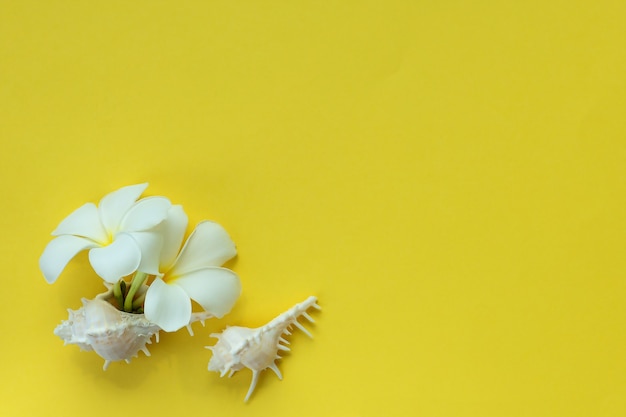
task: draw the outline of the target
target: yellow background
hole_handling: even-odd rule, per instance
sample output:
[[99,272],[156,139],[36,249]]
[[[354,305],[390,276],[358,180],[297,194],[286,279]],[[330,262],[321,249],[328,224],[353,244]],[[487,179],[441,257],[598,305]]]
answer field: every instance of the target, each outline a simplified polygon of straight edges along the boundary
[[[285,416],[626,416],[626,4],[619,1],[438,1],[1,1],[0,6],[0,173],[3,280],[0,308],[2,373],[1,416],[224,415]],[[242,278],[243,294],[230,316],[194,327],[196,334],[163,334],[150,359],[142,354],[129,365],[116,362],[104,373],[100,357],[63,344],[51,331],[84,296],[91,297],[103,288],[82,253],[52,287],[45,282],[36,263],[55,226],[74,209],[124,185],[150,181],[149,195],[164,195],[185,207],[192,224],[210,218],[224,225],[239,247],[239,258],[230,265]],[[284,381],[266,372],[249,404],[242,403],[251,376],[244,370],[229,380],[206,370],[211,333],[229,324],[257,326],[313,293],[324,310],[314,314],[313,341],[297,331],[291,338],[293,351],[280,363]]]

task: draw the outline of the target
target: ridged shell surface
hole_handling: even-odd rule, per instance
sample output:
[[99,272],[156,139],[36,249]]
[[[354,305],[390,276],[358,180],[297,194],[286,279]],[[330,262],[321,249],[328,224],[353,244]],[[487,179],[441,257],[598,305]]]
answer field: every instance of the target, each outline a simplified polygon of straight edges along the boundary
[[[93,300],[82,299],[83,305],[79,310],[69,310],[69,319],[64,321],[54,329],[54,334],[60,337],[67,344],[75,344],[85,351],[94,351],[106,361],[102,369],[106,370],[111,362],[122,360],[130,363],[130,359],[137,356],[139,351],[143,351],[147,356],[151,356],[146,345],[151,343],[151,338],[155,336],[158,343],[160,327],[146,319],[143,314],[133,314],[120,311],[106,301],[97,298]],[[193,313],[191,322],[204,320],[212,316],[207,313]],[[192,329],[188,326],[190,333]]]
[[269,368],[275,372],[279,379],[283,379],[275,361],[281,357],[277,354],[279,350],[287,351],[291,350],[283,345],[289,343],[282,336],[291,334],[289,330],[292,325],[296,326],[312,338],[311,334],[296,320],[301,316],[313,323],[313,319],[305,312],[311,307],[319,309],[316,297],[311,296],[301,303],[297,304],[265,325],[254,329],[236,326],[227,327],[222,333],[210,335],[218,339],[217,345],[208,348],[214,353],[208,364],[209,371],[218,371],[222,377],[227,374],[231,376],[245,367],[251,370],[253,375],[251,384],[244,401],[248,400],[256,387],[261,371]]

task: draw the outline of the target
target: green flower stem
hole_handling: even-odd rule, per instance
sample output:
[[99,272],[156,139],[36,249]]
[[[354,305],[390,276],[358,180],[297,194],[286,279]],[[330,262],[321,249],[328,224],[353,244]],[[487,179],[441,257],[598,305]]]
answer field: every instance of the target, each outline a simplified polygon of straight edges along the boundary
[[131,282],[131,286],[124,302],[124,311],[128,312],[132,312],[133,308],[133,299],[136,293],[143,283],[147,280],[148,274],[138,271],[133,277]]
[[146,296],[146,292],[145,292],[138,296],[137,296],[135,300],[133,300],[132,305],[133,311],[137,310],[137,309],[143,305]]
[[122,308],[124,304],[124,292],[121,286],[122,281],[124,280],[119,280],[119,281],[115,283],[112,289],[113,289],[113,294],[114,296],[117,301],[119,307],[117,308]]

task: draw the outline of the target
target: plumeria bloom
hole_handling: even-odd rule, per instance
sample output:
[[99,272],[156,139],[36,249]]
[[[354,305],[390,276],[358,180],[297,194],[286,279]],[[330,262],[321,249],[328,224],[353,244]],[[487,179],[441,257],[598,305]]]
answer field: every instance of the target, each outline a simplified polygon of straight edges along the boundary
[[166,220],[159,226],[164,238],[160,262],[161,271],[149,287],[145,296],[144,309],[146,318],[166,331],[175,331],[189,324],[192,312],[192,300],[196,301],[202,308],[217,317],[221,317],[230,311],[242,291],[239,277],[234,272],[220,266],[236,255],[236,246],[224,229],[216,222],[204,221],[198,224],[180,251],[188,220],[181,206],[172,206]]
[[89,260],[96,273],[107,282],[115,284],[120,278],[138,270],[151,274],[159,273],[158,256],[162,246],[162,238],[156,227],[166,218],[171,205],[170,201],[163,197],[149,197],[137,200],[149,184],[145,183],[124,187],[111,193],[102,198],[98,206],[92,203],[85,204],[66,217],[52,233],[56,237],[46,247],[38,262],[46,280],[50,283],[54,282],[72,258],[81,251],[89,249]]

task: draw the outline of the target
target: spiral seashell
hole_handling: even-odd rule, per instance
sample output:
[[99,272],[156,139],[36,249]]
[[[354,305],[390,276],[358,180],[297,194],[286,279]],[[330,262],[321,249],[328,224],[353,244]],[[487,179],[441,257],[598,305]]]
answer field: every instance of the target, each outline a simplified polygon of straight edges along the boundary
[[290,344],[281,335],[291,335],[290,329],[292,325],[296,326],[311,338],[312,336],[297,320],[301,315],[311,322],[315,322],[306,312],[310,307],[321,309],[316,303],[317,297],[311,296],[275,318],[264,326],[254,329],[236,326],[229,326],[220,334],[215,333],[210,336],[218,339],[217,345],[206,348],[212,351],[213,355],[208,364],[208,370],[220,372],[221,377],[227,374],[230,378],[234,373],[246,367],[252,371],[252,381],[244,401],[248,401],[257,384],[261,371],[270,368],[282,381],[282,375],[275,362],[279,358],[278,351],[289,351],[290,349],[282,344]]
[[[111,362],[122,360],[129,363],[131,358],[136,357],[141,350],[147,356],[151,356],[146,345],[151,343],[153,335],[158,343],[160,327],[146,319],[143,314],[134,314],[120,311],[106,301],[97,298],[93,300],[82,299],[83,306],[77,310],[68,309],[69,319],[64,321],[54,329],[54,334],[61,338],[65,343],[78,345],[84,351],[94,351],[105,360],[103,370],[107,369]],[[204,312],[200,313],[193,313],[191,320],[187,327],[191,335],[191,322],[200,321],[204,324],[204,320],[212,317],[210,313]]]

